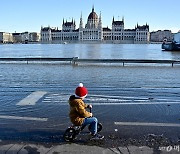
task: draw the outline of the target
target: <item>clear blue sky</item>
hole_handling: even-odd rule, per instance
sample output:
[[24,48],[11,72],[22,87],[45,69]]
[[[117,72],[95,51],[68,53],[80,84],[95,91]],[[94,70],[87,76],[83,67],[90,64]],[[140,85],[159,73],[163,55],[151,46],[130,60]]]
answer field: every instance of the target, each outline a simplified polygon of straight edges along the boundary
[[63,19],[70,21],[74,18],[76,22],[76,28],[80,27],[79,26],[79,21],[82,11],[83,21],[84,26],[87,22],[87,18],[92,9],[94,4],[95,12],[99,15],[101,11],[103,27],[111,27],[112,19],[114,15],[115,20],[121,19],[124,15],[126,29],[133,29],[137,23],[141,25],[148,23],[150,27],[150,31],[154,31],[159,29],[162,30],[168,29],[173,31],[171,32],[177,32],[180,28],[180,16],[179,14],[180,0],[1,0],[0,3],[1,8],[0,21],[0,31],[11,32],[22,32],[26,31],[33,32],[40,32],[41,25],[44,26],[58,27],[61,28],[62,23]]

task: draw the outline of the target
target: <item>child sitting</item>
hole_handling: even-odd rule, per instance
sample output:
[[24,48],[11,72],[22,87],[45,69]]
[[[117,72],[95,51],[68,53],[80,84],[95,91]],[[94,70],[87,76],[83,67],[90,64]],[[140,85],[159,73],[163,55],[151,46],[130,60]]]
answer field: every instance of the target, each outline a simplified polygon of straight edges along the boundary
[[88,94],[88,90],[84,87],[82,83],[80,83],[78,87],[75,90],[75,95],[70,96],[69,101],[70,107],[70,111],[69,116],[71,120],[72,123],[77,126],[85,126],[89,124],[90,124],[92,129],[91,131],[92,139],[102,139],[105,137],[97,133],[97,126],[98,122],[97,118],[93,117],[92,118],[92,113],[91,113],[87,111],[86,112],[86,108],[92,108],[92,105],[88,105],[84,103],[84,99],[87,95]]

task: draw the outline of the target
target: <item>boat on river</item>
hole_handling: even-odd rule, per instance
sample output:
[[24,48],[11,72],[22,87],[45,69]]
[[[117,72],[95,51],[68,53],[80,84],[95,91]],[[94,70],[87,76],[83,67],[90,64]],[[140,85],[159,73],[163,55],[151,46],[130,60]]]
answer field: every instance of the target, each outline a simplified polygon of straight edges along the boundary
[[172,51],[180,51],[180,43],[174,42],[163,42],[162,47],[163,50]]
[[172,51],[180,51],[180,30],[178,33],[174,34],[174,37],[172,42],[167,42],[167,40],[165,39],[162,44],[162,48],[163,50]]

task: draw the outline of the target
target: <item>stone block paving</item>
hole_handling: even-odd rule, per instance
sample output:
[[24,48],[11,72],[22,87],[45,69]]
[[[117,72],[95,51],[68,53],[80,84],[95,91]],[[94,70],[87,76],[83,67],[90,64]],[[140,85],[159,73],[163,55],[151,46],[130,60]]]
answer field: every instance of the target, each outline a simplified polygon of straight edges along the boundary
[[180,152],[179,150],[171,149],[171,151],[164,150],[154,151],[155,150],[146,146],[138,147],[138,146],[116,147],[118,148],[104,148],[96,146],[91,146],[75,144],[75,143],[59,145],[51,145],[31,144],[26,144],[20,143],[22,144],[10,144],[0,145],[0,154],[102,154],[100,153],[105,154],[152,154],[156,153],[163,154],[180,154]]

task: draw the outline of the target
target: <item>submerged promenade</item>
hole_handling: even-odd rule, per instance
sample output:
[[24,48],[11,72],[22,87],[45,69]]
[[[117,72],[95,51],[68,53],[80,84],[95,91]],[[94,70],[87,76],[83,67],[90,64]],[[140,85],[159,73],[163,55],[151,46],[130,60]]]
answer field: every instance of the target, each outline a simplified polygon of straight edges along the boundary
[[[4,45],[0,46],[0,130],[0,154],[9,154],[16,153],[20,154],[33,153],[51,154],[66,153],[94,153],[134,154],[149,153],[179,153],[180,143],[180,119],[179,115],[180,101],[179,93],[180,89],[180,53],[162,51],[159,45],[146,45],[94,44],[50,44],[30,45],[15,44],[13,45]],[[102,123],[103,127],[101,134],[105,136],[104,140],[99,142],[91,141],[88,129],[86,128],[79,134],[73,143],[68,143],[63,140],[63,133],[71,124],[68,114],[69,110],[68,100],[70,95],[74,94],[74,89],[80,81],[87,87],[89,92],[84,102],[93,105],[93,115]],[[64,58],[54,58],[56,57],[66,57]]]
[[[179,153],[180,125],[179,113],[180,101],[179,93],[180,83],[179,63],[172,68],[170,61],[159,67],[151,67],[151,64],[146,67],[128,67],[121,67],[101,65],[96,66],[92,65],[86,65],[75,67],[71,67],[74,65],[72,61],[67,61],[69,65],[59,65],[59,61],[56,65],[50,65],[54,62],[49,60],[50,64],[45,61],[31,61],[16,61],[2,61],[0,64],[0,114],[0,154],[10,154],[15,153],[20,154],[35,153],[50,154],[63,153],[80,153],[84,154],[93,153],[122,154],[175,153]],[[89,93],[84,102],[93,105],[93,113],[103,125],[101,134],[105,136],[104,140],[95,142],[90,140],[89,132],[85,128],[73,143],[68,143],[63,140],[63,133],[71,124],[68,116],[69,108],[67,101],[70,95],[74,93],[74,88],[80,80],[88,87]],[[165,64],[169,65],[164,67]]]

